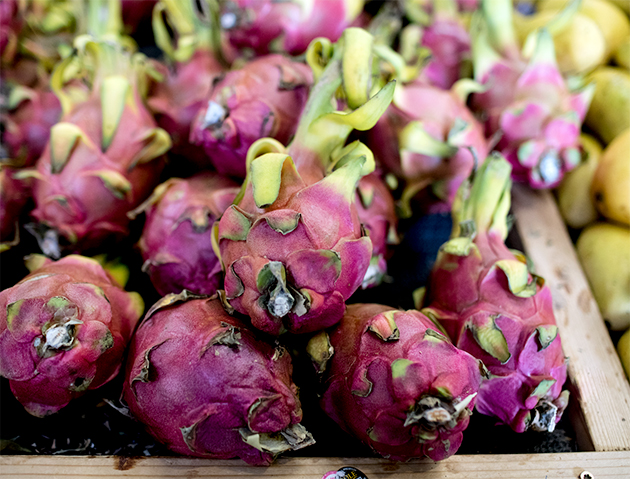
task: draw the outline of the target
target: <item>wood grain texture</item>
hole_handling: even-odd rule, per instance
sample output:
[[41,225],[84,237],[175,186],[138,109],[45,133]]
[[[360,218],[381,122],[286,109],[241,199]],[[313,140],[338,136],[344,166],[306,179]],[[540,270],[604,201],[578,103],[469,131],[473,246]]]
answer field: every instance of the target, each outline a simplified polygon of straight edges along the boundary
[[630,450],[630,386],[624,374],[620,361],[581,267],[575,250],[551,193],[547,191],[535,191],[516,184],[513,189],[513,212],[516,219],[516,226],[527,254],[533,262],[537,273],[545,278],[554,299],[554,308],[565,354],[569,359],[569,376],[572,383],[573,401],[578,401],[594,448],[598,451]]
[[572,453],[523,455],[456,455],[437,464],[429,460],[418,460],[405,463],[395,463],[380,459],[354,458],[282,458],[271,467],[252,467],[239,460],[214,460],[183,458],[125,458],[109,456],[95,457],[65,456],[0,456],[0,476],[18,479],[53,479],[84,478],[95,479],[125,477],[165,479],[200,478],[252,478],[259,477],[269,479],[321,479],[324,473],[346,466],[356,467],[371,479],[529,479],[578,478],[583,471],[587,471],[596,479],[627,479],[630,475],[630,452],[587,453]]

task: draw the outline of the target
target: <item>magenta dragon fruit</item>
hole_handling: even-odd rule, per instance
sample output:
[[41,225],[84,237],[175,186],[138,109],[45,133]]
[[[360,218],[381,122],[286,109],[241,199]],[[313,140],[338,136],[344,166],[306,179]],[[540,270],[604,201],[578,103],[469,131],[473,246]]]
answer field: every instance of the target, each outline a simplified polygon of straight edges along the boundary
[[143,57],[127,53],[115,42],[97,42],[80,36],[77,40],[78,56],[70,56],[60,64],[53,75],[53,86],[77,60],[99,65],[94,74],[91,94],[87,100],[74,103],[59,84],[55,87],[64,111],[61,121],[52,127],[49,142],[37,164],[37,173],[33,188],[36,207],[32,215],[40,225],[31,227],[37,234],[42,249],[48,256],[59,257],[62,247],[74,251],[81,251],[101,245],[105,238],[128,235],[128,212],[136,207],[150,195],[159,180],[159,175],[164,165],[163,156],[171,144],[168,134],[158,127],[143,103],[137,87],[147,63]]
[[508,0],[481,1],[483,15],[476,18],[472,28],[472,47],[475,79],[486,87],[486,91],[475,94],[472,99],[474,107],[484,115],[487,136],[501,134],[497,148],[512,165],[514,181],[525,182],[535,188],[552,188],[558,185],[566,172],[574,168],[581,160],[579,137],[581,127],[595,88],[591,85],[572,93],[557,66],[553,39],[547,30],[534,31],[524,44],[523,53],[519,51],[512,19],[512,2]]
[[402,38],[402,42],[414,41],[430,50],[431,56],[420,75],[422,81],[446,90],[450,89],[463,75],[464,62],[470,58],[470,36],[467,28],[458,11],[458,3],[454,0],[439,0],[423,6],[414,5],[410,2],[405,10],[407,14],[415,23],[405,27]]
[[296,387],[291,378],[292,366],[290,355],[285,349],[262,341],[241,321],[227,314],[218,298],[203,299],[184,293],[167,295],[151,308],[135,334],[130,347],[123,396],[133,415],[145,425],[149,433],[172,450],[180,454],[211,458],[226,458],[239,457],[251,464],[270,464],[279,453],[308,446],[315,441],[301,424],[302,413]]
[[31,88],[20,85],[16,85],[11,88],[8,98],[7,111],[1,118],[3,128],[2,137],[3,155],[8,163],[17,166],[32,166],[42,154],[50,135],[50,130],[53,125],[58,122],[62,112],[61,105],[56,95],[50,90],[43,88]]
[[455,454],[461,444],[482,380],[483,364],[471,355],[456,348],[434,323],[418,311],[412,310],[404,311],[377,304],[350,304],[340,323],[331,330],[318,333],[308,342],[307,349],[318,371],[323,374],[323,391],[320,403],[323,410],[345,430],[367,444],[376,452],[392,460],[402,461],[425,456],[437,461]]
[[155,288],[162,296],[171,293],[179,293],[185,289],[196,294],[210,295],[215,293],[221,284],[222,274],[220,262],[211,247],[212,227],[214,223],[223,213],[236,197],[239,187],[230,180],[212,172],[202,172],[188,179],[172,178],[157,187],[149,199],[133,212],[133,216],[142,212],[146,212],[146,220],[139,245],[144,261],[143,270],[148,273]]
[[398,221],[395,208],[395,203],[390,189],[377,172],[373,172],[360,179],[357,188],[357,198],[355,202],[359,219],[368,233],[369,238],[372,243],[372,257],[361,287],[365,289],[379,285],[382,281],[387,272],[387,261],[390,255],[389,246],[398,243],[398,235],[396,229]]
[[57,412],[72,400],[107,383],[117,375],[122,365],[124,351],[144,308],[143,302],[138,294],[124,291],[100,265],[97,261],[83,256],[71,255],[55,262],[41,257],[31,257],[32,272],[16,285],[0,292],[0,374],[8,379],[12,392],[30,414],[41,417]]
[[441,324],[457,346],[483,361],[490,373],[490,379],[484,381],[478,396],[476,408],[480,413],[496,417],[518,433],[529,429],[552,432],[568,402],[568,391],[561,390],[568,374],[553,310],[551,293],[542,280],[529,272],[526,259],[503,244],[507,233],[506,217],[510,207],[510,164],[499,155],[489,157],[474,176],[472,185],[464,184],[453,210],[454,230],[450,240],[441,247],[430,279],[424,313]]
[[298,119],[306,101],[313,76],[308,66],[279,55],[268,55],[248,63],[241,68],[228,72],[223,79],[214,85],[209,99],[199,112],[192,126],[191,140],[194,144],[202,146],[214,167],[220,174],[244,178],[246,173],[246,158],[249,147],[257,140],[264,137],[272,137],[285,144],[289,141],[295,132]]
[[272,0],[228,0],[222,3],[220,22],[230,42],[239,49],[251,49],[258,54],[265,54],[271,52],[283,52],[292,55],[304,54],[313,39],[323,37],[335,42],[339,39],[345,28],[349,27],[362,11],[364,0],[316,0],[309,2],[302,0],[279,2]]
[[424,204],[431,204],[436,211],[449,210],[458,188],[476,166],[477,159],[483,160],[488,152],[488,146],[482,126],[466,106],[465,101],[471,87],[470,80],[461,80],[448,91],[417,81],[397,88],[392,105],[369,133],[369,145],[383,166],[405,182],[400,205],[403,216],[411,216],[411,201],[421,192],[431,191]]
[[[225,273],[225,293],[227,302],[236,310],[249,316],[255,327],[271,334],[279,334],[283,332],[306,333],[327,327],[339,321],[345,309],[345,302],[363,282],[372,254],[372,243],[364,233],[354,202],[359,179],[374,170],[374,159],[370,150],[358,140],[344,147],[347,137],[354,128],[364,130],[373,126],[392,99],[394,82],[389,83],[370,98],[368,84],[371,59],[372,36],[362,29],[347,29],[337,46],[325,41],[313,44],[307,56],[312,59],[320,55],[318,65],[324,64],[300,119],[296,135],[286,150],[277,140],[261,139],[249,149],[247,178],[234,204],[227,209],[216,228],[215,249],[221,258]],[[343,87],[347,101],[355,106],[344,111],[334,111],[334,99],[339,87]]]
[[[172,139],[173,145],[170,152],[198,165],[203,165],[209,163],[201,146],[193,145],[190,141],[191,126],[200,109],[204,106],[210,96],[213,84],[222,74],[224,70],[220,55],[215,54],[214,36],[206,24],[199,16],[192,1],[159,1],[155,7],[152,24],[156,43],[165,54],[167,64],[155,62],[156,68],[163,79],[153,84],[148,94],[147,105],[154,115],[159,125],[168,132]],[[167,24],[176,36],[175,42],[168,32]]]
[[0,165],[0,252],[3,252],[19,243],[19,219],[28,202],[31,197],[32,180],[29,176],[23,177],[20,170],[2,165]]

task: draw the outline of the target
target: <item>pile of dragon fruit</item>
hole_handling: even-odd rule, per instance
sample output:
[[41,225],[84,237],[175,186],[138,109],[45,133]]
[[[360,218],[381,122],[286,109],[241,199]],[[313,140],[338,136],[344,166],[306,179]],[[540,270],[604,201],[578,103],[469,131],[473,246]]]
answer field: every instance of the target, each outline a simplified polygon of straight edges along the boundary
[[[240,458],[251,464],[268,464],[285,451],[306,449],[317,440],[303,424],[302,399],[292,372],[295,357],[310,357],[320,409],[344,430],[383,457],[402,461],[426,456],[438,462],[456,453],[474,412],[516,431],[552,432],[568,404],[567,367],[553,313],[551,293],[523,254],[507,247],[512,182],[552,189],[580,160],[579,133],[593,89],[565,79],[558,69],[551,36],[545,28],[535,30],[522,46],[514,33],[512,0],[289,1],[255,0],[180,0],[6,1],[0,3],[2,80],[2,263],[30,240],[35,246],[25,259],[30,274],[0,292],[0,372],[25,410],[36,418],[52,415],[121,376],[121,402],[155,439],[176,453],[207,458]],[[452,230],[432,257],[425,282],[408,291],[412,309],[370,302],[370,291],[392,282],[389,262],[405,238],[404,222],[437,214],[450,215]],[[143,272],[131,272],[114,257],[131,237]],[[129,274],[144,274],[154,288],[148,295],[124,290]],[[140,32],[149,30],[154,54],[140,53]]]

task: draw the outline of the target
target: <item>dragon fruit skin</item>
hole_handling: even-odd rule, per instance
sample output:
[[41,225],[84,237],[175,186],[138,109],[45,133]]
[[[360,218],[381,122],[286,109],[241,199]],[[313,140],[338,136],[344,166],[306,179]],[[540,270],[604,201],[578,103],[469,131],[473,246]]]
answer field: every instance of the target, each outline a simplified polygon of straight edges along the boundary
[[[461,225],[460,236],[456,233],[440,249],[429,283],[426,304],[422,311],[443,326],[455,345],[483,361],[490,373],[490,379],[484,381],[477,400],[477,409],[480,413],[496,417],[518,433],[529,429],[553,431],[567,404],[568,392],[561,391],[568,373],[555,320],[550,290],[540,279],[528,272],[525,258],[517,255],[503,243],[508,230],[504,219],[509,209],[510,181],[510,165],[500,156],[488,158],[476,176],[470,195],[471,202],[454,211],[454,222]],[[466,226],[471,219],[477,225],[473,237],[468,236],[475,230]]]
[[302,413],[296,387],[291,378],[292,370],[291,357],[285,349],[259,340],[240,320],[227,314],[218,299],[189,299],[185,292],[181,295],[168,295],[151,308],[135,334],[130,346],[123,396],[133,415],[144,423],[149,433],[177,453],[208,458],[229,458],[238,456],[250,464],[269,464],[278,453],[307,446],[314,442],[311,436],[299,423]]
[[307,348],[319,371],[323,371],[323,392],[320,403],[323,410],[345,430],[367,444],[376,452],[392,460],[404,461],[413,458],[427,456],[436,461],[444,459],[455,453],[461,444],[482,380],[480,362],[469,354],[456,348],[427,317],[415,310],[404,311],[377,304],[350,304],[340,323],[328,332],[321,332],[310,341]]
[[230,0],[225,2],[221,16],[221,24],[226,30],[229,41],[238,49],[248,48],[260,55],[273,51],[284,52],[290,55],[298,55],[305,52],[310,42],[318,37],[324,37],[334,42],[338,40],[345,28],[350,26],[362,11],[364,0],[316,0],[310,4],[304,1],[276,2],[269,0]]
[[165,81],[155,83],[147,100],[147,106],[154,115],[159,126],[168,132],[173,142],[171,153],[185,158],[197,164],[208,163],[202,147],[191,144],[190,139],[191,126],[199,111],[209,98],[213,83],[223,71],[223,68],[210,51],[203,49],[199,49],[193,55],[190,60],[176,64],[172,70],[161,64],[160,69]]
[[223,280],[220,261],[210,247],[213,224],[233,201],[240,188],[229,179],[220,176],[213,172],[202,172],[188,179],[172,178],[156,188],[155,193],[138,209],[145,211],[147,217],[139,244],[144,261],[143,270],[147,271],[155,288],[163,296],[169,293],[179,293],[185,289],[196,294],[210,295],[215,293]]
[[139,294],[123,291],[96,261],[79,255],[70,255],[56,262],[37,258],[41,266],[14,286],[0,292],[0,373],[9,380],[10,387],[16,397],[30,414],[41,417],[57,412],[73,399],[108,382],[116,376],[122,364],[124,350],[142,313],[144,306]]
[[437,19],[424,30],[421,44],[431,50],[432,58],[423,70],[422,75],[430,84],[446,90],[450,89],[461,76],[461,66],[463,59],[470,55],[470,38],[467,30],[461,23],[453,19]]
[[390,256],[389,245],[398,243],[396,228],[398,221],[395,209],[395,204],[391,191],[377,172],[373,172],[360,179],[357,188],[357,198],[355,202],[359,219],[361,223],[368,233],[369,238],[372,243],[372,258],[361,287],[366,289],[380,284],[387,271],[387,260]]
[[437,211],[450,209],[458,188],[476,166],[476,158],[484,159],[488,152],[488,146],[482,126],[467,107],[457,84],[449,91],[420,82],[397,87],[394,101],[369,134],[369,145],[384,168],[404,180],[406,185],[402,200],[404,213],[410,214],[408,203],[420,191],[430,186],[438,202],[434,207]]
[[42,154],[50,135],[50,130],[53,125],[58,122],[62,112],[61,105],[57,97],[52,91],[41,88],[29,88],[25,86],[14,86],[11,95],[18,99],[16,105],[8,112],[1,117],[4,128],[2,135],[2,143],[10,164],[22,167],[32,166]]
[[21,178],[19,174],[20,170],[2,165],[0,168],[0,252],[5,251],[19,242],[18,221],[31,196],[31,187],[32,180],[29,178]]
[[228,72],[223,79],[214,86],[206,105],[200,109],[193,124],[190,138],[192,143],[202,146],[216,170],[223,175],[245,178],[246,153],[255,140],[265,137],[273,137],[285,145],[294,134],[299,117],[307,98],[309,88],[312,82],[312,73],[306,65],[289,59],[280,55],[268,55],[248,63],[242,68]]
[[[579,138],[580,130],[594,91],[593,84],[572,93],[558,68],[553,40],[547,29],[535,32],[526,43],[527,56],[519,52],[512,24],[512,2],[484,2],[482,4],[486,23],[473,27],[473,40],[472,44],[475,79],[488,89],[473,95],[472,104],[475,109],[483,113],[487,136],[502,134],[496,147],[514,167],[512,173],[515,181],[527,183],[534,188],[547,189],[557,187],[566,173],[579,164],[581,156]],[[490,41],[491,36],[502,38],[502,43]]]

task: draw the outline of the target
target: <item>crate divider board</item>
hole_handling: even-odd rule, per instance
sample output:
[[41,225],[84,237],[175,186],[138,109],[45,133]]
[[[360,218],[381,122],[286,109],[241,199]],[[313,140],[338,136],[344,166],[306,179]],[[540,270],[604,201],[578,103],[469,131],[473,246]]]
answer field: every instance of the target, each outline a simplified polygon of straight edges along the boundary
[[324,473],[346,466],[357,467],[371,479],[488,479],[524,478],[630,479],[630,385],[625,377],[619,360],[552,195],[549,191],[534,191],[516,184],[513,189],[513,211],[518,231],[526,253],[533,262],[537,273],[545,278],[552,291],[555,312],[565,354],[569,357],[569,373],[571,394],[570,414],[581,452],[544,454],[456,455],[438,463],[427,460],[413,460],[406,463],[399,463],[377,458],[311,457],[280,458],[270,467],[250,467],[240,460],[219,460],[178,457],[60,456],[14,455],[0,456],[0,476],[21,479],[113,478],[117,477],[186,478],[219,478],[258,477],[270,479],[321,479]]

